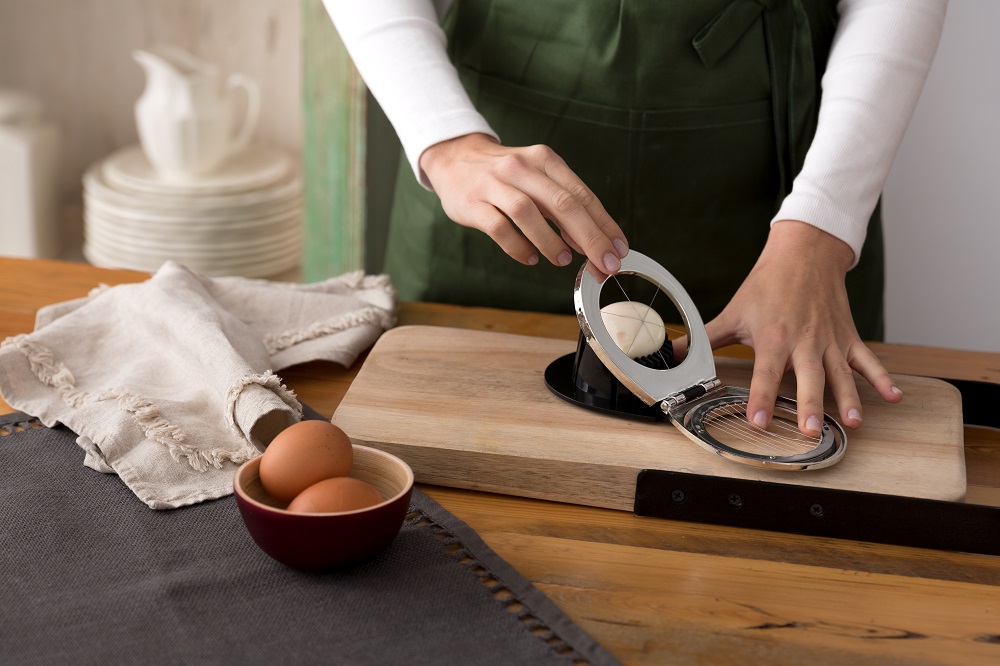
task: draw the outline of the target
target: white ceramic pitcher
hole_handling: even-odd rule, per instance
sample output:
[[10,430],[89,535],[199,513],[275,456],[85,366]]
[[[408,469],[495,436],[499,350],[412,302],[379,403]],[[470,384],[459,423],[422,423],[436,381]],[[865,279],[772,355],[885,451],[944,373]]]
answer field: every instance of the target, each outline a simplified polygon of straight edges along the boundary
[[[229,157],[246,147],[256,126],[260,101],[259,88],[254,80],[242,74],[233,74],[224,79],[217,66],[203,61],[178,47],[163,46],[150,49],[134,51],[133,58],[144,68],[147,86],[135,106],[136,122],[142,148],[151,164],[163,178],[170,180],[190,180],[213,172]],[[247,97],[241,125],[237,125],[239,106],[237,89],[242,89]]]

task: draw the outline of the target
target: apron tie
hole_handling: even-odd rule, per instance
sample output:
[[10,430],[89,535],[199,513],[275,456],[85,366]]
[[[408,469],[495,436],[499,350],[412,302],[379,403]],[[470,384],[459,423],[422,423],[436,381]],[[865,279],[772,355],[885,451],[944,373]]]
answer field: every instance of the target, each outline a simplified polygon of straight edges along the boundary
[[692,41],[692,45],[706,67],[712,67],[736,44],[765,9],[771,9],[777,0],[734,0],[696,34]]
[[779,189],[775,204],[775,211],[791,190],[793,178],[798,169],[797,147],[792,108],[794,63],[800,39],[796,16],[798,3],[790,2],[785,4],[784,11],[775,11],[783,0],[733,0],[695,35],[691,43],[705,66],[711,68],[722,59],[760,18],[762,23],[770,70],[772,114],[775,137],[775,147],[779,177]]

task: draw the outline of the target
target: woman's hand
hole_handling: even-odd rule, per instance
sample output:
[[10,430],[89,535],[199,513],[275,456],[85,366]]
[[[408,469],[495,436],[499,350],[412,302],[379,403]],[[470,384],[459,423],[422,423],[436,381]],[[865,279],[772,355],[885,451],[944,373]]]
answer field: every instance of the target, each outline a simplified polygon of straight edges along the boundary
[[[741,342],[754,348],[755,358],[747,410],[747,420],[763,429],[771,421],[782,375],[791,368],[796,375],[799,429],[807,435],[819,436],[823,420],[823,401],[825,384],[829,384],[838,407],[841,422],[848,428],[858,428],[862,424],[863,412],[852,369],[866,379],[887,402],[899,402],[903,395],[876,356],[861,340],[854,325],[845,286],[845,275],[853,260],[853,252],[846,243],[811,225],[790,219],[773,224],[765,247],[753,269],[723,312],[706,326],[712,348]],[[686,349],[686,341],[681,341],[680,354]]]
[[[539,261],[539,253],[556,266],[567,266],[572,260],[572,248],[609,273],[617,272],[628,248],[624,234],[593,193],[559,156],[544,145],[514,148],[502,146],[485,134],[469,134],[433,145],[420,156],[420,165],[441,200],[445,213],[456,223],[485,232],[510,256],[523,264],[532,265]],[[557,234],[546,220],[550,221],[559,229]]]

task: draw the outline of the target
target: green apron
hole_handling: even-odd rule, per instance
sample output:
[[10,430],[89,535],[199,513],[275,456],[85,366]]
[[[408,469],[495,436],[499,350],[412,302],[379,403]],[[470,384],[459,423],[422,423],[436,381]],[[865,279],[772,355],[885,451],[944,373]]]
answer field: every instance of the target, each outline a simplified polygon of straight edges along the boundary
[[[456,0],[445,19],[450,55],[473,102],[507,146],[547,144],[584,180],[623,230],[633,248],[656,259],[684,285],[706,322],[722,310],[750,271],[764,246],[772,219],[800,168],[816,127],[819,84],[837,20],[834,0]],[[402,299],[567,313],[572,312],[572,288],[581,260],[561,269],[543,261],[527,267],[508,257],[486,234],[449,221],[436,195],[417,184],[404,160],[398,177],[384,266]],[[864,339],[882,338],[883,253],[879,212],[875,210],[860,264],[848,274],[848,288],[856,325]]]

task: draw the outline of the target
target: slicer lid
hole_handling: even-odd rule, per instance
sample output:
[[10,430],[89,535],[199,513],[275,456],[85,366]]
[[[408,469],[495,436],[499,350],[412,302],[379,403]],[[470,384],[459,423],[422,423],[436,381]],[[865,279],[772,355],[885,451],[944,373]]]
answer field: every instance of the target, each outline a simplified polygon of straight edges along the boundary
[[[582,334],[588,346],[619,382],[647,405],[657,404],[677,429],[698,445],[728,460],[758,467],[787,470],[819,469],[839,462],[846,450],[847,437],[844,428],[825,412],[819,436],[806,435],[798,430],[796,401],[778,396],[770,424],[765,429],[750,425],[745,418],[750,391],[744,388],[723,386],[717,376],[710,342],[702,319],[690,297],[679,282],[665,269],[650,258],[633,250],[622,260],[619,275],[633,275],[646,279],[667,295],[677,309],[687,330],[689,345],[684,359],[672,368],[651,368],[635,361],[622,351],[607,328],[600,307],[601,290],[612,279],[621,287],[616,274],[600,280],[584,265],[578,274],[574,291],[574,300]],[[627,292],[621,288],[629,302],[633,302]]]
[[674,367],[666,369],[652,369],[637,363],[620,349],[608,331],[601,313],[600,297],[603,287],[611,280],[618,280],[612,275],[600,281],[584,266],[579,270],[574,289],[575,309],[584,335],[589,345],[617,379],[645,403],[652,405],[705,383],[718,383],[712,350],[702,318],[690,297],[678,280],[654,260],[633,249],[622,259],[619,274],[635,275],[650,281],[669,297],[679,312],[687,331],[689,343],[684,360]]

